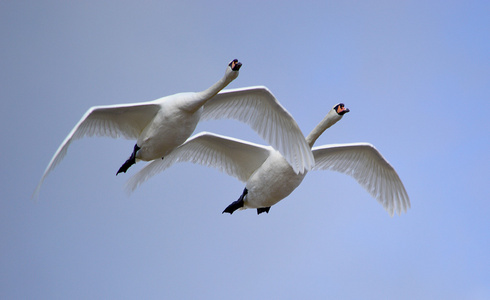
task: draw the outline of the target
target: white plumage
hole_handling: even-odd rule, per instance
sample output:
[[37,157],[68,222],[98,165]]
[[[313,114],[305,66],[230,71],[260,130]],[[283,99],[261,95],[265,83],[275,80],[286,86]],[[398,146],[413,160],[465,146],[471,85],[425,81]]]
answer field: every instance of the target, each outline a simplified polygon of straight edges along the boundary
[[149,161],[167,156],[177,147],[186,141],[194,131],[201,118],[205,120],[212,119],[229,118],[234,119],[247,123],[262,137],[285,156],[296,172],[303,172],[310,169],[314,163],[313,155],[309,149],[298,126],[292,116],[279,103],[268,89],[260,86],[222,91],[231,81],[237,78],[241,64],[237,60],[233,60],[227,67],[225,74],[221,79],[209,88],[201,92],[181,93],[168,96],[152,101],[139,103],[102,106],[96,106],[89,109],[71,131],[57,150],[47,167],[34,193],[36,196],[45,178],[59,163],[64,157],[72,141],[87,136],[105,136],[116,138],[137,139],[136,145],[132,155],[118,172],[125,172],[129,166],[139,160]]
[[335,144],[316,147],[312,149],[316,162],[313,170],[330,170],[340,172],[351,176],[365,189],[382,204],[385,209],[392,215],[394,210],[399,214],[406,211],[410,206],[410,202],[406,191],[397,173],[391,165],[372,144],[366,143],[351,143],[349,144]]
[[[151,177],[178,162],[186,161],[216,168],[246,183],[246,192],[240,197],[244,203],[239,209],[252,208],[257,208],[259,214],[286,197],[298,187],[308,172],[296,173],[281,154],[272,148],[237,139],[211,133],[203,132],[192,137],[162,160],[154,160],[130,179],[127,184],[128,192],[132,192],[142,183]],[[410,208],[410,201],[402,182],[394,169],[379,152],[374,146],[368,143],[354,143],[352,144],[337,144],[321,146],[312,148],[312,152],[315,159],[313,170],[332,170],[350,175],[374,197],[380,202],[391,217],[395,211],[400,214]],[[344,113],[350,111],[341,104],[337,104],[306,138],[307,143],[312,147],[317,138],[328,128],[341,119]],[[224,211],[232,213],[236,207],[230,211]]]

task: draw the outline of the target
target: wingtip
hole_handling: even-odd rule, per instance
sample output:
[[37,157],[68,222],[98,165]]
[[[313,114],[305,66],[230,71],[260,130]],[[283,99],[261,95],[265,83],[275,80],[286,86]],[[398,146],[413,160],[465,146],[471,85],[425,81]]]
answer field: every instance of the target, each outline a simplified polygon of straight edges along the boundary
[[43,183],[44,179],[44,177],[43,177],[36,187],[34,191],[31,195],[31,199],[37,199],[39,196],[41,187]]
[[300,161],[294,160],[293,158],[289,159],[287,159],[289,164],[290,164],[296,174],[303,174],[308,172],[313,169],[313,168],[315,164],[313,156],[313,154],[311,158],[312,159],[308,159]]
[[135,183],[133,179],[135,178],[131,177],[126,183],[124,189],[125,192],[128,197],[132,195],[132,194],[136,189],[138,187],[138,183]]
[[36,189],[31,195],[31,199],[33,200],[37,200],[39,196],[39,191]]

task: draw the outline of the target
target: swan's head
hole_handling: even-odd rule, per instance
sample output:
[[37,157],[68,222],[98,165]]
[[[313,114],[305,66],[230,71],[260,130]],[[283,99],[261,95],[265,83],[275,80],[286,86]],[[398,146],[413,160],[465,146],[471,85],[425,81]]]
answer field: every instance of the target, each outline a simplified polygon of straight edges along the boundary
[[306,138],[306,140],[310,147],[313,147],[314,143],[323,132],[330,127],[336,123],[341,120],[344,114],[350,111],[343,103],[339,103],[334,106],[327,114],[324,118],[312,131]]
[[343,103],[340,103],[336,105],[333,108],[333,109],[338,115],[342,116],[346,113],[350,111],[348,108],[347,109]]
[[237,78],[239,74],[239,69],[241,68],[242,64],[236,58],[229,63],[225,73],[226,79],[229,83],[230,82]]
[[234,71],[238,72],[242,65],[243,64],[236,59],[235,59],[231,61],[228,66],[229,66],[232,71]]

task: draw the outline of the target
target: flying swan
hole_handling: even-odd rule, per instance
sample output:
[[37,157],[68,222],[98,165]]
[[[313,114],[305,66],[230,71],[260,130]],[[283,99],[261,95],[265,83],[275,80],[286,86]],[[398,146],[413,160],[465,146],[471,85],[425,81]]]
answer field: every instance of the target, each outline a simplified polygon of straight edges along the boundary
[[115,175],[125,171],[138,160],[149,161],[168,156],[174,149],[186,141],[194,131],[200,119],[204,120],[226,118],[235,119],[248,124],[265,140],[286,157],[287,161],[291,164],[294,172],[298,173],[308,171],[314,164],[314,158],[297,124],[293,118],[266,87],[260,86],[220,91],[238,77],[239,71],[242,64],[236,59],[229,63],[223,77],[208,89],[200,92],[179,93],[148,102],[91,107],[74,127],[57,150],[48,165],[33,195],[37,195],[43,182],[48,174],[57,166],[67,153],[68,148],[72,141],[87,136],[106,136],[114,138],[122,137],[137,140],[132,153],[129,158],[120,168]]
[[[129,193],[133,191],[143,182],[177,162],[187,161],[213,167],[225,172],[241,181],[246,182],[246,186],[238,200],[230,204],[223,212],[232,214],[237,209],[256,208],[258,214],[269,211],[270,207],[286,197],[298,187],[304,178],[307,172],[297,174],[291,167],[280,153],[272,148],[229,137],[203,132],[191,138],[162,160],[156,160],[147,165],[129,180],[126,187]],[[349,110],[341,103],[334,106],[325,117],[312,131],[305,139],[312,150],[316,163],[312,170],[331,170],[340,172],[351,176],[383,205],[384,209],[393,217],[395,209],[398,215],[410,208],[410,201],[402,182],[394,169],[378,151],[374,146],[368,143],[335,144],[316,147],[312,148],[318,137],[328,128],[340,120]]]

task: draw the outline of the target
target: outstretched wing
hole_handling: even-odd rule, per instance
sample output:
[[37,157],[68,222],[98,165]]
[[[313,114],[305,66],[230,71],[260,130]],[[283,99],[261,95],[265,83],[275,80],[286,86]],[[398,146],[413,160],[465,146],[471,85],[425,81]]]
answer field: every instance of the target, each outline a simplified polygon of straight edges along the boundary
[[37,195],[42,184],[46,176],[59,164],[66,154],[69,146],[73,140],[79,139],[86,136],[108,136],[114,138],[123,137],[129,139],[137,139],[139,135],[142,131],[154,117],[160,108],[160,105],[149,102],[144,103],[117,105],[99,106],[91,107],[83,116],[71,131],[59,147],[52,158],[47,167],[33,195]]
[[316,163],[314,170],[331,170],[340,172],[351,176],[376,199],[381,203],[392,217],[395,209],[398,214],[406,211],[410,206],[410,200],[403,184],[395,170],[373,145],[368,143],[354,143],[352,144],[337,144],[314,147],[312,151],[314,155]]
[[127,191],[130,193],[149,178],[179,162],[190,162],[216,168],[244,182],[260,167],[270,154],[270,148],[260,145],[228,137],[206,132],[202,132],[188,139],[185,143],[174,150],[162,159],[155,160],[148,164],[136,174],[131,177],[126,186]]
[[270,91],[266,87],[260,86],[226,90],[222,91],[204,104],[202,120],[217,119],[226,118],[235,119],[250,125],[264,140],[283,155],[293,168],[296,173],[302,173],[311,169],[315,163],[310,148],[306,142],[304,136],[296,122],[289,112],[281,105]]

